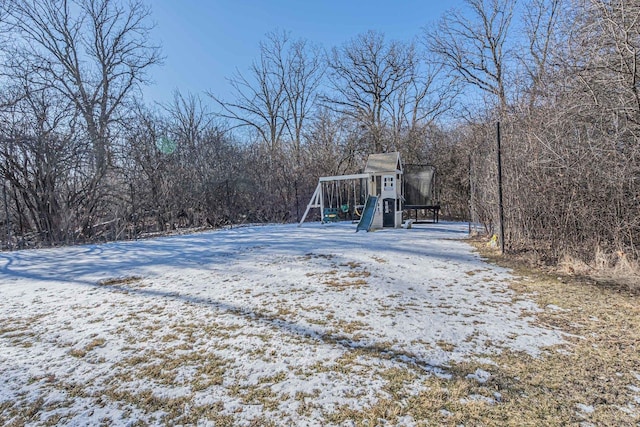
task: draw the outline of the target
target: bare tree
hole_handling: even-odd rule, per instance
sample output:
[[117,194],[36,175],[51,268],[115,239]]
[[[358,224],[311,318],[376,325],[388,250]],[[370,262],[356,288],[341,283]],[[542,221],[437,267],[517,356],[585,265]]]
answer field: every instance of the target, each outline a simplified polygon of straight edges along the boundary
[[[48,148],[42,142],[61,144],[53,150],[62,153],[76,152],[78,164],[65,181],[60,178],[48,197],[60,198],[65,187],[72,199],[66,201],[73,206],[76,223],[66,226],[83,229],[80,237],[87,238],[93,234],[95,223],[104,223],[115,198],[108,198],[109,188],[115,189],[119,184],[115,174],[106,175],[111,170],[115,127],[125,109],[125,103],[140,85],[146,81],[146,72],[151,66],[160,62],[159,50],[149,43],[150,27],[148,23],[149,9],[139,1],[125,2],[118,0],[80,0],[72,2],[65,0],[5,0],[0,4],[6,32],[11,36],[4,47],[8,53],[3,56],[2,77],[13,87],[21,87],[16,105],[29,105],[37,123],[45,122],[39,118],[53,118],[56,111],[68,111],[73,120],[59,122],[55,132],[44,132],[39,126],[33,138],[39,145],[34,147],[36,160],[41,159]],[[62,203],[48,203],[51,214],[56,216]],[[87,140],[83,146],[88,150],[79,157],[75,144]],[[49,156],[46,164],[55,165],[59,156]],[[28,165],[23,163],[24,173],[28,172]],[[117,190],[109,193],[117,197]],[[27,203],[23,195],[21,203]],[[20,156],[27,159],[24,151]]]
[[209,94],[223,110],[221,116],[234,121],[237,127],[247,127],[257,132],[263,142],[267,144],[272,151],[280,147],[282,136],[286,129],[284,115],[286,108],[286,102],[285,83],[278,62],[282,58],[283,50],[288,39],[285,34],[283,37],[277,36],[270,37],[267,42],[260,42],[260,59],[252,63],[248,77],[238,71],[228,80],[236,96],[236,101],[225,101],[213,93]]
[[217,124],[214,116],[199,96],[190,94],[186,98],[177,92],[171,105],[166,108],[168,115],[166,119],[169,133],[178,145],[172,171],[172,197],[175,203],[174,216],[186,218],[188,223],[205,223],[217,225],[233,221],[234,216],[232,199],[236,189],[235,151],[226,135],[226,130]]
[[19,235],[24,236],[31,234],[31,244],[42,243],[53,244],[75,240],[74,230],[78,223],[77,209],[81,206],[84,194],[84,187],[81,183],[90,149],[76,133],[77,113],[70,102],[61,97],[53,88],[30,88],[28,69],[22,78],[14,80],[0,101],[3,106],[0,111],[0,174],[9,185],[11,201],[13,205],[14,221]]
[[260,59],[252,64],[248,76],[238,72],[229,81],[234,91],[236,101],[225,101],[213,94],[209,94],[223,110],[222,117],[233,120],[239,127],[247,127],[257,132],[261,140],[269,146],[271,151],[277,151],[281,146],[286,135],[299,148],[304,122],[314,104],[317,89],[323,73],[322,64],[319,59],[317,49],[311,46],[305,40],[291,41],[287,32],[275,31],[267,35],[267,40],[260,43]]
[[[562,114],[570,113],[572,134],[569,140],[554,142],[553,148],[560,148],[557,160],[565,164],[565,174],[575,181],[582,190],[572,197],[597,206],[601,214],[595,222],[587,210],[578,208],[575,202],[566,213],[571,215],[566,237],[573,243],[589,242],[595,247],[608,252],[619,251],[633,253],[637,258],[640,229],[637,212],[639,208],[640,192],[638,182],[640,171],[640,151],[637,146],[640,139],[640,105],[638,95],[638,73],[640,62],[640,6],[636,1],[623,0],[610,2],[602,0],[583,0],[575,3],[568,33],[567,49],[561,57],[564,76],[560,100],[565,108]],[[572,143],[572,150],[561,150],[568,142]],[[581,175],[573,176],[579,170]]]
[[271,196],[270,200],[261,203],[265,210],[255,215],[262,217],[273,215],[273,219],[290,218],[289,206],[299,206],[299,182],[298,177],[301,161],[301,145],[303,141],[303,130],[311,112],[315,106],[316,92],[323,75],[323,64],[315,47],[303,40],[291,41],[287,32],[277,32],[268,33],[266,41],[260,43],[260,60],[253,63],[248,76],[238,73],[229,80],[236,96],[236,101],[228,102],[210,94],[222,109],[222,117],[229,119],[238,127],[247,128],[257,133],[260,146],[250,147],[248,154],[256,182],[264,194]]
[[[638,56],[640,45],[640,7],[633,1],[582,0],[569,2],[539,1],[535,0],[525,9],[523,17],[527,30],[519,59],[526,70],[514,91],[525,94],[503,120],[503,133],[511,143],[503,147],[505,158],[505,229],[511,249],[535,253],[542,261],[557,262],[565,257],[577,258],[596,267],[611,266],[623,259],[638,259],[640,189],[639,110],[637,94]],[[477,210],[489,224],[495,222],[495,197],[486,190],[491,188],[494,153],[485,149],[494,137],[486,118],[479,117],[472,132],[459,138],[472,149],[473,193]]]
[[191,150],[200,144],[206,130],[213,125],[214,117],[199,95],[189,94],[185,96],[176,90],[172,102],[163,107],[171,123],[171,127],[170,131],[179,146],[179,151]]
[[[14,50],[19,61],[25,60],[32,64],[31,86],[50,84],[73,103],[84,119],[86,130],[94,146],[95,168],[99,175],[105,171],[109,161],[110,128],[127,97],[145,80],[145,73],[152,66],[160,62],[159,49],[149,42],[150,26],[148,22],[149,10],[140,0],[130,1],[126,6],[117,0],[81,0],[72,3],[67,0],[7,0],[5,8],[12,31],[16,35]],[[9,64],[9,70],[16,63]]]
[[130,214],[128,219],[132,222],[133,236],[137,236],[139,232],[150,231],[154,222],[155,230],[164,231],[170,220],[172,208],[172,198],[170,192],[169,183],[175,176],[171,170],[172,157],[161,152],[156,146],[156,142],[159,137],[166,135],[168,126],[157,112],[148,109],[141,105],[137,105],[124,127],[123,160],[122,164],[123,172],[128,182],[128,187],[125,192],[128,196]]
[[[593,60],[592,64],[592,71],[600,71],[594,77],[595,83],[606,84],[609,93],[603,93],[604,99],[611,99],[611,95],[615,93],[615,101],[618,105],[617,112],[635,124],[640,126],[640,6],[637,2],[626,0],[620,0],[611,2],[600,0],[591,0],[590,2],[594,17],[587,25],[594,28],[590,32],[599,36],[596,43],[591,44]],[[608,83],[604,78],[611,78]]]
[[324,96],[324,103],[336,112],[348,116],[365,129],[371,140],[372,150],[376,152],[388,151],[390,140],[383,135],[390,126],[394,108],[393,101],[398,99],[411,83],[417,60],[413,44],[394,42],[387,43],[382,33],[371,31],[358,36],[340,48],[334,48],[329,57],[329,71],[330,92]]
[[400,150],[407,153],[419,151],[425,135],[423,131],[452,106],[455,99],[454,87],[440,78],[441,66],[432,61],[430,57],[419,51],[413,42],[387,41],[382,33],[370,31],[358,36],[341,47],[333,49],[328,59],[329,71],[329,88],[323,99],[326,106],[335,112],[350,119],[364,139],[368,140],[367,152],[381,152],[391,150]]
[[286,124],[289,137],[297,154],[300,150],[303,130],[309,116],[316,104],[317,92],[325,71],[320,52],[318,48],[310,45],[306,40],[297,40],[292,43],[288,52],[283,62],[282,58],[278,60],[285,83],[284,88],[287,99],[287,105]]
[[437,55],[442,63],[452,75],[460,77],[463,81],[494,97],[501,111],[506,111],[507,104],[506,71],[508,59],[507,42],[516,0],[464,0],[469,14],[459,11],[452,11],[441,18],[436,28],[425,33],[427,47]]
[[528,82],[521,82],[521,84],[529,86],[528,93],[528,108],[533,108],[545,84],[545,79],[548,78],[550,63],[552,59],[553,49],[558,47],[557,42],[558,24],[563,0],[530,0],[524,9],[522,20],[527,43],[526,48],[519,58],[520,62],[524,69]]

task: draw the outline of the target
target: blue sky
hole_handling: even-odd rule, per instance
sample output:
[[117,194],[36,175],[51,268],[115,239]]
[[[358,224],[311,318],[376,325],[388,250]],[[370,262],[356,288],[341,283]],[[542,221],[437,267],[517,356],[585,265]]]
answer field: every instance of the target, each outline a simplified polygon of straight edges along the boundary
[[371,0],[262,0],[148,0],[156,27],[153,34],[154,42],[162,44],[165,64],[150,71],[150,76],[153,81],[150,87],[143,90],[146,102],[168,102],[177,88],[183,93],[203,94],[207,90],[228,100],[231,95],[226,78],[232,76],[235,70],[245,73],[252,61],[258,57],[260,41],[265,39],[265,34],[276,29],[289,31],[294,39],[303,38],[326,48],[340,45],[357,35],[370,29],[382,31],[388,39],[409,40],[421,33],[421,29],[437,20],[446,11],[461,4],[463,0],[399,0],[393,1]]

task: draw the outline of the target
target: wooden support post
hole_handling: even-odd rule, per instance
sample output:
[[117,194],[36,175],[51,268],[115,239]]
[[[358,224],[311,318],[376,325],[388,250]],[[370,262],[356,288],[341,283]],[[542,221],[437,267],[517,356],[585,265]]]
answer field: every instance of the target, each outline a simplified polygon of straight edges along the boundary
[[297,226],[299,227],[303,224],[309,212],[312,207],[320,207],[321,205],[318,200],[323,198],[322,191],[322,187],[321,189],[322,184],[320,181],[314,192],[302,218]]

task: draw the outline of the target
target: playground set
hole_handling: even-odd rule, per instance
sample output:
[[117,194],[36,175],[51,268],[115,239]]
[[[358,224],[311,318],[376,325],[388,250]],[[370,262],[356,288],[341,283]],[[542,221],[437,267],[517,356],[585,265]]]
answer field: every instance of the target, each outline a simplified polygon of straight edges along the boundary
[[[369,231],[388,227],[397,228],[403,226],[403,211],[407,211],[409,222],[418,222],[418,211],[432,212],[433,222],[437,222],[439,210],[435,189],[435,170],[432,166],[418,165],[406,165],[406,174],[398,151],[390,153],[371,154],[362,173],[356,174],[321,177],[301,220],[299,226],[303,224],[311,209],[319,207],[322,223],[336,222],[345,219],[358,223],[356,231],[364,230]],[[410,217],[413,210],[416,219]]]

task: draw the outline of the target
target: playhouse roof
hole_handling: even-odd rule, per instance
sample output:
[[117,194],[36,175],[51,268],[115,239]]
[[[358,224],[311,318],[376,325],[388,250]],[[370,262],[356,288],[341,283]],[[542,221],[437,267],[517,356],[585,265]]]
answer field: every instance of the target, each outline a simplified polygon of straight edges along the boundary
[[367,161],[364,171],[366,173],[371,173],[398,172],[402,172],[402,168],[399,151],[388,153],[370,154]]

